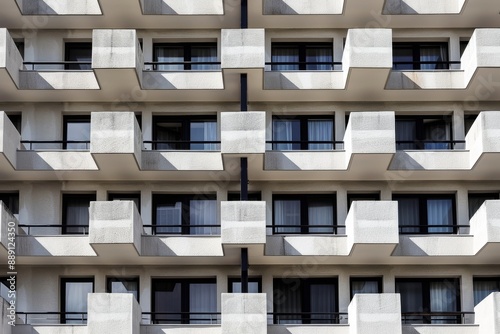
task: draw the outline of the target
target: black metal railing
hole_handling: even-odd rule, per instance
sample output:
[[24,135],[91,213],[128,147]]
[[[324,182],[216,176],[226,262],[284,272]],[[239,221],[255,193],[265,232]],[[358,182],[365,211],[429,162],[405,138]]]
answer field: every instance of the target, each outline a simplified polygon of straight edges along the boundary
[[[45,66],[41,71],[50,71],[73,70],[91,70],[92,62],[86,61],[37,61],[35,62],[23,62],[23,64],[26,68],[26,70],[33,71],[37,71],[37,66]],[[45,68],[48,66],[57,66],[60,68]],[[59,67],[64,66],[64,69]]]
[[[144,228],[151,228],[151,234],[154,235],[220,235],[220,230],[221,224],[194,225],[187,225],[177,224],[173,225],[157,224],[150,224],[148,225],[143,225]],[[196,231],[200,229],[202,231]],[[209,231],[209,233],[205,232]]]
[[458,234],[459,228],[470,228],[470,225],[461,225],[449,224],[443,225],[435,224],[431,224],[425,225],[418,224],[414,225],[399,225],[399,233],[402,234]]
[[[184,71],[188,70],[193,71],[217,71],[221,69],[221,61],[191,61],[169,62],[164,62],[154,61],[152,62],[144,62],[145,70],[162,71]],[[211,66],[208,68],[198,68],[198,66],[205,66],[207,65]],[[160,66],[176,66],[176,68],[166,68]],[[182,65],[182,69],[181,66],[178,65]]]
[[271,319],[273,324],[338,324],[343,321],[348,319],[348,314],[341,312],[302,312],[288,313],[274,312],[272,313],[268,313],[268,318]]
[[[31,325],[36,324],[87,324],[87,312],[15,312],[18,317],[17,322],[19,324],[27,324]],[[49,317],[54,316],[56,317]]]
[[[61,140],[44,141],[36,140],[22,140],[21,142],[24,146],[25,150],[56,150],[60,149],[67,150],[90,150],[90,141]],[[41,146],[43,147],[36,147]]]
[[145,324],[215,324],[221,324],[221,312],[153,312],[142,312],[142,323]]
[[456,144],[465,144],[465,140],[409,140],[405,141],[397,140],[396,143],[396,149],[399,150],[449,150],[456,149]]
[[[67,234],[76,234],[87,235],[89,232],[89,225],[71,225],[49,224],[19,224],[18,227],[23,229],[27,235],[38,235],[36,234],[32,234],[32,229],[41,228],[54,228],[61,229],[59,233],[64,235]],[[42,234],[45,235],[47,234]]]
[[[421,65],[434,65],[437,67],[433,68],[425,68],[421,70],[447,69],[450,69],[450,65],[461,64],[461,62],[459,61],[393,61],[393,69],[396,70],[417,70],[421,69]],[[398,68],[398,65],[412,65],[412,68]]]
[[266,228],[272,228],[272,234],[338,234],[338,229],[345,229],[346,225],[331,225],[333,224],[325,225],[327,224],[321,225],[278,225],[275,224],[271,225],[266,225]]
[[405,324],[465,324],[466,320],[465,319],[467,315],[473,315],[475,312],[403,312],[401,315],[402,323]]
[[152,140],[148,141],[143,141],[143,144],[150,144],[152,150],[190,150],[213,151],[220,151],[220,145],[221,141],[179,141],[157,140]]
[[[300,61],[293,62],[289,61],[273,61],[269,62],[265,62],[265,65],[270,66],[272,71],[293,71],[297,70],[302,71],[329,71],[333,70],[335,66],[341,66],[343,62],[326,61],[322,62]],[[283,69],[279,66],[293,66],[298,67],[293,69]],[[327,67],[325,68],[315,68],[313,67]]]
[[[344,141],[317,141],[313,140],[309,141],[297,141],[275,140],[267,141],[266,140],[266,144],[272,144],[272,150],[308,150],[312,151],[319,150],[317,151],[332,150],[344,150]],[[310,148],[309,145],[323,145],[327,147],[321,148]],[[278,145],[284,145],[291,146],[291,148],[283,148]]]

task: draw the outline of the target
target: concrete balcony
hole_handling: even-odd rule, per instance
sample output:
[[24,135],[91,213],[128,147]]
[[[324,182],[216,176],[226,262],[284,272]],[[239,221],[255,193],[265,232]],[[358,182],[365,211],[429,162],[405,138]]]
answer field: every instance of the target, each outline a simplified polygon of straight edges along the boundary
[[70,2],[54,0],[43,0],[39,1],[35,0],[14,0],[17,2],[22,15],[52,16],[57,15],[102,15],[98,0],[78,0]]
[[200,3],[195,0],[140,0],[143,14],[148,15],[187,15],[185,16],[194,15],[224,15],[224,5],[223,0],[210,0]]
[[17,164],[17,151],[20,147],[20,141],[21,137],[17,130],[12,123],[4,111],[0,111],[0,170],[5,171],[10,171],[16,168]]
[[221,115],[221,154],[227,154],[238,155],[261,154],[265,153],[265,132],[266,112],[223,112]]
[[321,14],[324,15],[339,15],[343,13],[344,1],[340,0],[331,1],[325,0],[315,1],[307,0],[309,1],[293,0],[264,0],[264,6],[263,11],[264,15],[317,15]]
[[437,2],[435,1],[402,0],[390,0],[385,2],[383,10],[383,14],[388,15],[428,15],[432,14],[436,15],[441,14],[458,14],[462,11],[466,0],[446,0]]
[[263,201],[223,201],[221,204],[221,241],[223,246],[228,247],[234,246],[241,247],[254,247],[259,246],[261,254],[263,252],[263,247],[266,242],[266,221],[265,217],[266,211],[266,203]]
[[470,222],[471,233],[474,237],[473,249],[476,255],[479,253],[483,256],[495,257],[500,252],[500,200],[486,200],[471,219]]
[[267,296],[263,293],[223,293],[221,297],[221,311],[222,315],[221,322],[221,334],[232,334],[236,333],[243,334],[258,334],[267,333]]
[[8,249],[15,251],[15,236],[18,232],[18,228],[17,226],[19,223],[17,219],[8,209],[3,202],[0,201],[0,258],[3,259],[4,263],[7,263]]

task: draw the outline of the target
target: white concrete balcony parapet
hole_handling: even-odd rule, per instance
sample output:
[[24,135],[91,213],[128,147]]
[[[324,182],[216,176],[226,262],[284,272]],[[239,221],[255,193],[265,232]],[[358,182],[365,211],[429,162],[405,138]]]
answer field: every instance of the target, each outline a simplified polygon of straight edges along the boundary
[[194,0],[140,0],[143,14],[148,15],[224,15],[224,0],[208,0],[201,2]]
[[89,227],[89,243],[95,250],[99,256],[117,255],[119,254],[125,258],[140,255],[141,249],[141,240],[143,232],[143,226],[141,217],[133,201],[99,201],[95,202],[91,202],[89,212],[90,216]]
[[221,236],[223,245],[239,245],[243,246],[256,245],[264,245],[266,242],[266,205],[265,201],[223,201],[221,204]]
[[349,334],[383,333],[402,334],[401,307],[400,295],[395,293],[382,293],[380,294],[355,294],[348,308],[349,330]]
[[221,34],[221,65],[222,69],[263,69],[265,65],[265,29],[222,29]]
[[267,333],[267,296],[263,293],[223,293],[221,297],[221,334],[232,334],[236,333],[241,334],[260,334]]
[[0,111],[0,170],[11,170],[17,168],[17,151],[20,147],[20,141],[21,137],[17,130],[8,117],[4,111]]
[[265,15],[339,15],[343,13],[344,4],[344,0],[271,0],[263,0],[263,6],[264,4],[263,13]]
[[23,59],[12,38],[9,32],[6,28],[0,28],[0,88],[5,89],[17,89],[20,85],[20,71],[23,67]]
[[49,0],[15,0],[17,3],[20,10],[23,15],[46,15],[50,16],[59,15],[102,15],[102,14],[98,0],[79,0],[71,1]]
[[385,15],[409,15],[452,14],[459,14],[462,10],[466,0],[448,0],[436,1],[428,0],[430,1],[412,0],[389,0],[384,3],[384,6],[382,12]]
[[221,112],[221,153],[226,154],[244,154],[265,153],[266,112]]
[[100,334],[104,333],[113,334],[141,334],[141,326],[142,310],[134,295],[130,293],[90,293],[88,296],[88,315],[87,334]]
[[481,112],[473,124],[466,137],[466,150],[469,150],[470,159],[469,157],[470,168],[473,168],[485,166],[490,165],[498,165],[500,162],[500,158],[498,153],[500,153],[500,111],[489,111],[485,112]]
[[[90,153],[93,155],[100,170],[111,171],[114,173],[133,173],[138,171],[142,164],[142,134],[134,112],[93,112],[91,115],[91,130]],[[115,166],[121,166],[118,170]]]
[[474,308],[475,316],[475,323],[479,325],[479,330],[476,334],[494,334],[500,332],[500,292],[493,292],[484,299]]
[[500,200],[486,200],[470,220],[470,231],[474,238],[474,253],[487,253],[493,256],[499,252],[500,252]]

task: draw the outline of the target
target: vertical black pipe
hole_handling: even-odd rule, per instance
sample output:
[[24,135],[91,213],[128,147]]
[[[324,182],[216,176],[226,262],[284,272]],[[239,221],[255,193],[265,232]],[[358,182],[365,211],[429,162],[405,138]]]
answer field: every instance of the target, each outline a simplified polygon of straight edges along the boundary
[[243,201],[247,201],[248,199],[248,161],[246,157],[240,159],[241,170],[240,183],[240,200]]
[[241,13],[240,28],[243,29],[247,29],[248,27],[248,4],[247,0],[241,0]]
[[241,292],[244,293],[248,293],[248,248],[242,248],[241,251]]
[[240,75],[240,110],[243,111],[248,111],[248,104],[247,85],[247,75],[246,73]]

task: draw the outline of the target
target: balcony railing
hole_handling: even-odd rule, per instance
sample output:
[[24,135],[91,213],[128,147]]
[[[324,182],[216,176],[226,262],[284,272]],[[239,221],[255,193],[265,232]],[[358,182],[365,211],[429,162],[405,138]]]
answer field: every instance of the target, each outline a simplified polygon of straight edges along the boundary
[[[277,61],[273,62],[267,62],[264,64],[271,67],[271,71],[331,71],[335,69],[335,66],[341,66],[343,62],[317,62],[299,61],[295,62],[283,61]],[[296,69],[279,69],[278,66],[296,66]],[[319,69],[310,67],[320,67],[328,67]],[[299,68],[302,67],[302,69]]]
[[336,312],[316,312],[282,313],[275,312],[273,313],[268,313],[268,319],[274,324],[338,324],[348,319],[348,313]]
[[15,312],[18,317],[17,324],[27,324],[31,325],[42,324],[87,324],[87,312]]
[[457,144],[465,144],[465,140],[415,140],[401,141],[397,140],[396,143],[396,149],[399,150],[449,150],[456,149]]
[[49,141],[32,141],[22,140],[21,142],[25,150],[42,150],[46,151],[55,150],[90,150],[90,141],[61,140]]
[[404,324],[464,324],[466,323],[465,319],[467,315],[473,315],[475,312],[403,312],[401,315],[403,325]]
[[266,225],[266,228],[272,228],[272,234],[333,234],[338,234],[338,230],[347,227],[344,225],[328,225]]
[[[221,61],[212,62],[214,61],[196,62],[191,61],[171,62],[161,62],[155,61],[153,62],[144,62],[145,67],[143,68],[147,71],[208,71],[219,71],[221,68]],[[208,65],[210,68],[196,68],[201,65]],[[163,68],[160,66],[176,66],[176,68]]]
[[[24,67],[25,65],[25,70],[32,71],[36,71],[40,70],[47,71],[76,70],[79,71],[88,70],[92,70],[91,66],[93,62],[87,61],[39,61],[35,62],[23,62]],[[43,66],[42,69],[37,68],[37,66]],[[57,66],[57,68],[50,68],[54,66]]]
[[154,235],[221,235],[221,230],[220,232],[221,224],[193,225],[178,225],[180,224],[173,225],[151,224],[149,225],[143,225],[144,228],[151,228],[151,234]]
[[402,234],[458,234],[459,228],[470,228],[470,225],[462,225],[448,224],[444,225],[436,224],[423,225],[399,225],[399,233]]
[[143,312],[141,324],[210,324],[215,325],[221,323],[221,313],[219,312],[152,312]]
[[[298,150],[319,151],[323,151],[344,150],[344,141],[296,141],[274,140],[271,141],[266,141],[266,144],[272,144],[272,150],[288,151],[289,150]],[[309,148],[309,145],[323,145],[328,147],[323,148],[313,149]],[[279,145],[287,145],[292,147],[290,148],[279,148],[278,144]]]
[[[58,235],[61,234],[67,235],[69,234],[84,235],[88,235],[89,231],[89,225],[71,225],[49,224],[19,224],[18,227],[23,229],[27,235],[41,235],[39,234],[32,234],[32,229],[41,228],[52,228],[61,229]],[[47,235],[46,233],[42,235]]]
[[[459,61],[394,61],[393,64],[393,70],[402,70],[400,71],[409,70],[449,70],[451,65],[459,65],[462,63]],[[435,68],[427,68],[421,69],[416,67],[420,67],[422,65],[434,65],[437,67]],[[412,65],[411,68],[399,68],[397,67],[401,65]]]
[[178,141],[156,140],[149,141],[143,141],[143,144],[149,144],[143,148],[148,149],[163,151],[178,150],[206,151],[220,151],[220,145],[221,141]]

